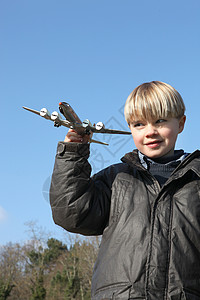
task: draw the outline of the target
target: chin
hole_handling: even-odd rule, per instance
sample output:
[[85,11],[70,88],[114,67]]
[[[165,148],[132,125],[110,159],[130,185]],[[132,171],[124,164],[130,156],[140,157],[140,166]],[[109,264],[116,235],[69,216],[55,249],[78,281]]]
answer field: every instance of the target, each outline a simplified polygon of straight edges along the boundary
[[152,159],[156,158],[154,159],[163,157],[167,154],[165,153],[154,153],[150,152],[150,154],[148,151],[147,153],[143,153],[143,154]]
[[152,159],[160,158],[165,155],[145,155],[148,157]]

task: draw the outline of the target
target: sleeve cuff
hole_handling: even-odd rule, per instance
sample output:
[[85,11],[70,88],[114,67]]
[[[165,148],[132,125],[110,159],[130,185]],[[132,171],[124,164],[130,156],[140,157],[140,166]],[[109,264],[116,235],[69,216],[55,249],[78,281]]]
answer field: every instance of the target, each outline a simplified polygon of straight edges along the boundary
[[89,156],[89,154],[90,144],[75,143],[59,142],[57,148],[57,155],[62,156],[67,152],[72,152],[81,154],[79,155],[81,156]]

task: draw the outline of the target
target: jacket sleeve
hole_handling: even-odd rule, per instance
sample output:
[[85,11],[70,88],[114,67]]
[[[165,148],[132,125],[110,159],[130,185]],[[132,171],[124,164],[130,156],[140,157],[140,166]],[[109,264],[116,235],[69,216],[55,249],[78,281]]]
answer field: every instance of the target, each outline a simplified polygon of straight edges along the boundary
[[108,221],[110,208],[111,186],[111,179],[109,175],[109,168],[103,170],[91,178],[91,167],[88,162],[89,152],[89,144],[68,143],[60,142],[58,145],[54,168],[52,176],[50,191],[50,201],[54,222],[58,225],[71,232],[78,233],[85,235],[101,235]]

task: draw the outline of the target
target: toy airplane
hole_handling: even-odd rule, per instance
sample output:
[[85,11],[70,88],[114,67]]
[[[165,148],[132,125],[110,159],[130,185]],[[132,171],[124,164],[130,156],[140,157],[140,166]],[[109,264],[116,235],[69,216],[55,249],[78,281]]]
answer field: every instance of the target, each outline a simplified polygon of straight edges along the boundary
[[[69,104],[65,102],[60,102],[59,105],[59,109],[66,119],[67,120],[63,120],[59,113],[55,111],[51,114],[49,112],[46,108],[43,108],[39,111],[25,107],[23,105],[23,108],[38,115],[54,122],[54,126],[58,127],[61,126],[61,125],[75,130],[78,134],[82,135],[86,134],[90,135],[92,133],[98,133],[119,134],[126,134],[130,136],[131,132],[118,130],[110,129],[105,128],[104,124],[102,122],[98,122],[96,125],[92,125],[90,121],[87,119],[82,122],[75,112]],[[99,143],[99,144],[108,145],[108,144],[103,142],[91,139],[90,138],[90,142]]]

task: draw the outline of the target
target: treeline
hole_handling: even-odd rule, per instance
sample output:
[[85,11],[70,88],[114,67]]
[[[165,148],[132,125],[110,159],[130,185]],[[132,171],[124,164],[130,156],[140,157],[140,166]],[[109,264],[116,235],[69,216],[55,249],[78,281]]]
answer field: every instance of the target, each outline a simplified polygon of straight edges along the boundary
[[23,244],[14,244],[10,243],[0,247],[0,300],[40,300],[44,299],[51,300],[63,300],[68,299],[87,300],[91,299],[90,295],[92,271],[99,247],[99,238],[97,237],[83,239],[79,236],[73,236],[69,235],[67,244],[54,238],[44,238],[45,234],[36,232],[35,228],[31,228],[32,235],[31,239],[27,242]]

